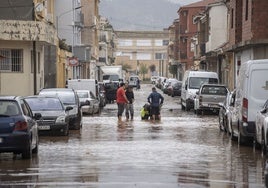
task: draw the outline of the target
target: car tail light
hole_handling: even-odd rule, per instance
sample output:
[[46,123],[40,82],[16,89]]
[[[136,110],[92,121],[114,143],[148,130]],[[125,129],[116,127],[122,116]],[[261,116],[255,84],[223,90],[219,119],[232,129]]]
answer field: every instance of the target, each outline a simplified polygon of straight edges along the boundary
[[199,98],[199,102],[201,105],[202,101],[202,96],[200,96]]
[[15,126],[14,131],[23,131],[28,129],[28,127],[27,122],[23,121],[19,121],[15,123]]
[[242,120],[243,122],[247,122],[248,114],[248,100],[245,98],[243,98],[243,102],[242,106],[243,104],[242,109]]

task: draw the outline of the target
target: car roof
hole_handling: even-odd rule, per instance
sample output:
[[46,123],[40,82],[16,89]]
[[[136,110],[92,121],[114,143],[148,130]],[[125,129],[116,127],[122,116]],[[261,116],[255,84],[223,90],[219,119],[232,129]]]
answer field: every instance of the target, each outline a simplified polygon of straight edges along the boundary
[[0,100],[15,100],[21,97],[19,96],[15,96],[12,95],[8,96],[0,96]]
[[218,84],[202,84],[202,87],[207,86],[213,86],[218,87],[216,86],[221,87],[226,87],[226,85]]
[[69,88],[44,88],[39,91],[73,91],[73,89]]
[[35,95],[31,96],[28,96],[24,97],[25,99],[34,98],[53,98],[60,99],[56,96],[52,96],[42,95]]

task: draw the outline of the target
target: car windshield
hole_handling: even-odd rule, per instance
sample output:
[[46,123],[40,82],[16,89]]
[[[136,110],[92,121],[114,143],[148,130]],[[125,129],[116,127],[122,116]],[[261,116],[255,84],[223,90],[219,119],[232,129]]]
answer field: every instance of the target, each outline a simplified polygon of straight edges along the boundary
[[5,116],[16,116],[20,114],[21,114],[18,106],[16,102],[12,101],[0,101],[0,117]]
[[218,83],[218,79],[217,78],[213,78],[197,77],[191,77],[189,81],[189,88],[192,89],[199,89],[202,84],[216,84]]
[[118,81],[119,80],[119,76],[117,75],[104,75],[103,78],[103,80]]
[[202,89],[201,94],[214,95],[227,95],[227,89],[225,87],[221,87],[220,85],[220,87],[216,86],[204,86]]
[[57,111],[62,111],[64,108],[61,103],[59,99],[55,98],[26,98],[26,100],[30,107],[33,111],[52,111],[50,110]]
[[79,98],[89,98],[89,95],[87,91],[77,91],[77,94]]
[[59,97],[59,98],[65,106],[66,105],[75,105],[76,103],[75,99],[74,92],[70,91],[43,91],[39,94],[41,95],[50,96],[55,96]]

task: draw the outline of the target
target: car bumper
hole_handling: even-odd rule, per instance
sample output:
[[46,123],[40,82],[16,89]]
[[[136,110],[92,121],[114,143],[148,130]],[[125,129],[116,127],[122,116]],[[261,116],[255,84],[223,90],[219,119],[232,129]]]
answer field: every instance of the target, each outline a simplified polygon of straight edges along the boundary
[[0,137],[0,152],[20,152],[24,150],[29,146],[30,142],[30,135],[27,133],[20,132],[20,133],[5,134],[1,134]]
[[64,130],[68,128],[68,124],[66,123],[62,123],[58,124],[44,125],[38,125],[38,129],[39,133],[44,132],[53,131],[57,131]]
[[246,127],[245,125],[244,127],[244,123],[242,122],[241,121],[239,125],[240,131],[240,132],[243,136],[248,137],[255,137],[255,122],[248,122]]

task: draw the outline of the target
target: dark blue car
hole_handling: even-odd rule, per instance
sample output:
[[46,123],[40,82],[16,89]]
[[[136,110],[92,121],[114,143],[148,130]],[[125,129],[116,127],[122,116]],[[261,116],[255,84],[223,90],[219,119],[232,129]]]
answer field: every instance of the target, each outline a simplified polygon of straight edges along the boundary
[[1,96],[0,99],[0,152],[12,152],[15,154],[22,154],[22,158],[31,158],[33,153],[38,153],[38,129],[36,120],[41,118],[41,114],[33,114],[28,104],[22,97],[14,96]]

